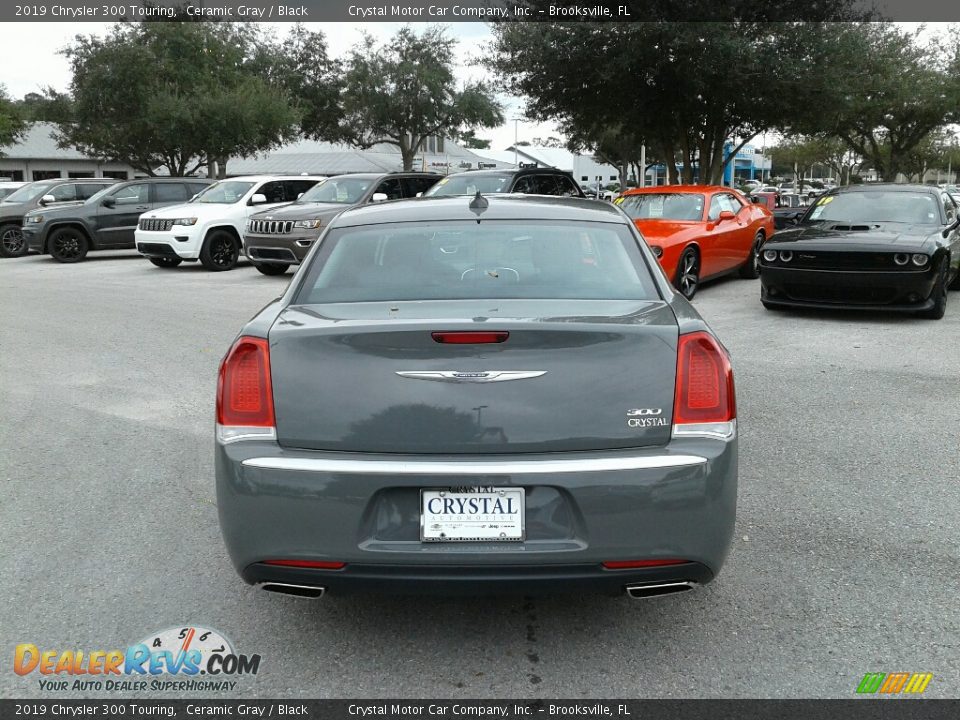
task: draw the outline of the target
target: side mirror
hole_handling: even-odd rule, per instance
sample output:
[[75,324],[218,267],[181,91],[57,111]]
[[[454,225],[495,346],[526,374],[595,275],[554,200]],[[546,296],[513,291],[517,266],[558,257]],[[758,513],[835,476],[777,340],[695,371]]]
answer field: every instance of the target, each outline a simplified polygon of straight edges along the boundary
[[387,193],[374,193],[371,199],[371,202],[376,203],[387,201],[389,199]]
[[941,234],[944,239],[948,238],[951,232],[955,230],[960,227],[960,216],[958,218],[949,223],[944,229]]
[[302,192],[297,194],[297,200],[298,200],[305,194]]
[[261,193],[256,193],[251,197],[250,204],[254,205],[267,203],[267,196]]
[[418,192],[417,194],[416,192],[416,197],[418,197],[418,198],[423,196],[423,192]]
[[57,199],[52,195],[48,194],[42,196],[39,201],[39,205],[45,205],[55,203]]
[[116,206],[116,201],[114,197],[109,196],[105,197],[101,200],[101,205],[108,208],[112,208]]
[[719,213],[718,222],[722,222],[731,220],[735,219],[736,215],[731,211],[727,210],[724,210]]

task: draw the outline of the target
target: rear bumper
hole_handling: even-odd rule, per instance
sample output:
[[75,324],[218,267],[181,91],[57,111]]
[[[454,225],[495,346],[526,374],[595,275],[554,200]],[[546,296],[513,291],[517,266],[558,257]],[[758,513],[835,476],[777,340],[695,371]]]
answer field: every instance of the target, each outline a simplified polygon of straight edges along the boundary
[[241,577],[249,584],[281,583],[302,586],[322,587],[327,592],[337,594],[361,593],[366,594],[449,595],[502,594],[544,595],[571,592],[593,592],[601,594],[622,594],[626,586],[667,582],[690,582],[698,586],[713,580],[714,573],[704,564],[692,562],[665,567],[625,570],[607,570],[598,564],[542,565],[505,565],[468,566],[458,565],[374,565],[352,564],[341,570],[310,570],[272,566],[256,563],[241,570]]
[[933,304],[931,296],[937,275],[931,270],[894,272],[867,271],[863,272],[822,270],[790,269],[761,265],[761,298],[769,304],[787,307],[832,308],[913,312],[929,309]]
[[[615,469],[620,463],[601,462],[595,470],[531,472],[510,472],[509,457],[392,456],[289,450],[268,441],[242,441],[216,445],[217,494],[221,528],[231,559],[242,578],[248,583],[281,582],[322,586],[333,592],[435,593],[588,590],[619,593],[629,584],[675,580],[708,583],[725,561],[735,522],[737,477],[737,440],[687,438],[673,441],[666,447],[591,453],[523,454],[522,462],[587,459],[651,458],[650,467]],[[525,487],[527,539],[521,542],[424,543],[420,541],[420,489],[466,486]],[[621,570],[604,570],[603,561],[669,559],[686,560],[683,565]],[[271,559],[346,562],[343,570],[315,570],[262,564]],[[363,461],[380,462],[396,461],[397,474],[363,470]],[[310,468],[318,460],[343,462],[325,471]],[[680,464],[662,464],[657,458],[693,458]],[[436,472],[423,471],[423,463],[443,464]],[[491,474],[479,473],[478,464],[491,463]],[[456,473],[457,462],[467,462],[470,471]]]

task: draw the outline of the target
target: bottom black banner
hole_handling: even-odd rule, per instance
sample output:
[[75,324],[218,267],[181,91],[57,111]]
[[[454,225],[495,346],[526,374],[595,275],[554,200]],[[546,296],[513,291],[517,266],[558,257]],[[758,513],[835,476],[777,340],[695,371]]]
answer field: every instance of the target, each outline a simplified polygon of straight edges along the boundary
[[20,718],[38,720],[49,718],[80,720],[100,718],[314,718],[326,720],[372,720],[378,718],[418,718],[426,720],[509,720],[549,718],[617,718],[629,720],[776,720],[798,718],[817,720],[953,720],[960,717],[960,700],[864,699],[854,700],[304,700],[125,700],[111,699],[59,700],[0,700],[0,718]]

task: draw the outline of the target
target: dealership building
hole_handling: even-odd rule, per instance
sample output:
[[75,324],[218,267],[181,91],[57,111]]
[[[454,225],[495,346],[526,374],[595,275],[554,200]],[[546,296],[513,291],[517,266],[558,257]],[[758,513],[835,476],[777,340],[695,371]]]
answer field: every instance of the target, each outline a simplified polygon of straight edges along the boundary
[[[367,149],[359,149],[344,145],[302,139],[270,151],[245,158],[235,157],[228,161],[226,171],[228,176],[255,174],[310,174],[331,175],[362,172],[389,172],[403,170],[402,158],[396,146],[384,143],[377,144]],[[99,160],[89,156],[72,147],[61,148],[56,139],[56,125],[37,121],[32,124],[19,142],[3,148],[0,157],[0,178],[25,182],[53,178],[107,177],[123,180],[145,175],[126,164]],[[415,160],[414,169],[445,174],[473,169],[514,168],[514,163],[483,157],[449,139],[429,137]]]

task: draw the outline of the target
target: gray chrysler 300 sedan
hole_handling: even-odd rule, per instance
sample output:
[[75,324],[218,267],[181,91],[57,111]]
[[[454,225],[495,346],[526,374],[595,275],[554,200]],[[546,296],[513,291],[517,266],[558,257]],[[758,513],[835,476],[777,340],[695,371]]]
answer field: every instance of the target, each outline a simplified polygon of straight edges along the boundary
[[329,592],[546,592],[586,589],[648,597],[682,591],[710,581],[722,567],[734,527],[737,477],[737,433],[733,376],[726,351],[687,301],[674,292],[628,217],[609,203],[547,197],[479,196],[401,201],[345,211],[330,223],[281,298],[264,308],[242,331],[221,364],[217,398],[216,469],[220,522],[229,553],[242,578],[267,590],[314,598]]

